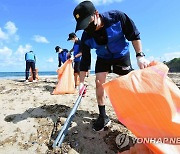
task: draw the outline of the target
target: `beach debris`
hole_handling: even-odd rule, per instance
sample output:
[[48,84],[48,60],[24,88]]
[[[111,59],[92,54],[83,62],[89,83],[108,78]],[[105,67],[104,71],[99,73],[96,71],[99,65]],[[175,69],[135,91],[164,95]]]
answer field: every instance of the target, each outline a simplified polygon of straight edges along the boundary
[[68,152],[68,154],[80,154],[78,152],[73,149],[70,149]]
[[74,136],[74,134],[78,134],[78,131],[77,130],[72,133]]
[[64,125],[67,119],[68,118],[60,117],[60,119],[59,119],[61,124]]
[[73,148],[75,148],[79,146],[79,142],[74,140],[73,139],[70,143],[70,146]]

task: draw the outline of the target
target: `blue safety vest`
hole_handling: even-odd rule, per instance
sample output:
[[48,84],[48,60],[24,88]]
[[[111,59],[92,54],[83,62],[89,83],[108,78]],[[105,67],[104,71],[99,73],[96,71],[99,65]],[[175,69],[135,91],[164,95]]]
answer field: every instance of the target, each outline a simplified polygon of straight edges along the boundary
[[37,61],[35,59],[35,54],[32,52],[27,52],[25,55],[25,60],[28,61],[35,61],[33,62]]

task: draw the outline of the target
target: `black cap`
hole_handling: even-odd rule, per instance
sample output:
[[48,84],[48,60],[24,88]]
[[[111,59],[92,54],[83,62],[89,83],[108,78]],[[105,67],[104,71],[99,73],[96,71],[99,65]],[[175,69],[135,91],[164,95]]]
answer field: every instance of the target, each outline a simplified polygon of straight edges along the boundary
[[61,47],[57,46],[55,48],[56,52],[58,52],[60,48]]
[[78,4],[74,10],[73,14],[75,18],[77,23],[76,26],[75,32],[79,30],[81,30],[87,28],[89,24],[89,22],[91,18],[91,17],[94,13],[96,9],[95,8],[92,2],[90,1],[85,1],[81,2],[79,5]]
[[68,41],[77,36],[76,35],[73,31],[72,33],[69,34],[69,38],[66,40]]

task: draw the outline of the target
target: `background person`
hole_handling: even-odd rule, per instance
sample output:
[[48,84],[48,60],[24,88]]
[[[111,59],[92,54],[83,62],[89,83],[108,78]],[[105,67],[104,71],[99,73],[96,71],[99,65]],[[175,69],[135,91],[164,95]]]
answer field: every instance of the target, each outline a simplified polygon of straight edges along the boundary
[[61,67],[62,64],[65,63],[66,60],[70,58],[70,55],[67,49],[62,49],[61,47],[57,46],[55,48],[56,53],[58,53],[58,67]]
[[80,64],[82,53],[80,51],[80,46],[81,42],[78,37],[77,37],[75,33],[70,33],[69,36],[68,40],[67,38],[68,42],[70,40],[74,43],[73,48],[69,51],[72,52],[73,52],[73,56],[71,58],[74,62],[74,73],[75,83],[75,87],[77,87],[79,83],[78,84],[79,80],[80,68]]
[[36,58],[35,53],[34,55],[33,51],[30,51],[25,54],[26,68],[26,74],[25,72],[26,76],[26,80],[24,81],[28,82],[29,74],[29,72],[30,68],[31,68],[33,76],[33,82],[37,81],[35,80],[36,78],[36,72],[35,68]]

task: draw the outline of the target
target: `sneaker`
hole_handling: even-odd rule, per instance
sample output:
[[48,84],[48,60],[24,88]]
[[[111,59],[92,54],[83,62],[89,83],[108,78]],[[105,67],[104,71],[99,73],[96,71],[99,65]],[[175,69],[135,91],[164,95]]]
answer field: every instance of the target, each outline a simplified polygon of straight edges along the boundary
[[37,81],[38,80],[33,80],[33,83],[36,83]]
[[26,80],[23,82],[27,83],[30,81]]
[[98,131],[102,131],[106,128],[110,126],[111,122],[111,120],[107,117],[109,116],[103,117],[99,115],[98,119],[97,119],[93,125],[93,130]]

